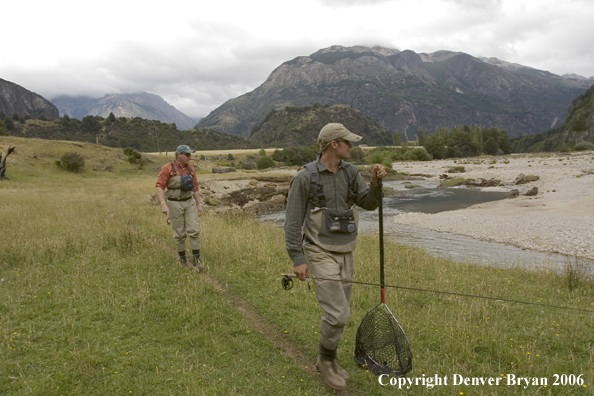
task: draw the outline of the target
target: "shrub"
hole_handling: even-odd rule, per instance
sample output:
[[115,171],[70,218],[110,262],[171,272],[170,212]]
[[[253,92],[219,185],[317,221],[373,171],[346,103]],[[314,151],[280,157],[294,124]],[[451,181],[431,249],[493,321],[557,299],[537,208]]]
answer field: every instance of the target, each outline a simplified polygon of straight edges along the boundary
[[317,155],[317,148],[314,146],[302,146],[298,147],[289,147],[285,148],[281,151],[276,149],[271,158],[275,161],[283,162],[287,165],[301,165],[315,160]]
[[390,156],[386,152],[378,150],[371,153],[367,156],[366,160],[368,164],[382,164],[385,168],[392,169],[392,160]]
[[142,157],[142,155],[137,151],[133,148],[127,148],[123,150],[124,153],[127,157],[128,162],[132,163],[133,164],[138,164],[142,167],[146,161],[146,159]]
[[401,160],[422,161],[429,161],[434,158],[423,148],[413,148],[409,149],[400,150],[391,158],[394,160]]
[[593,144],[589,142],[580,142],[575,146],[575,150],[578,151],[585,151],[594,150],[594,144]]
[[56,161],[56,165],[65,170],[76,173],[80,172],[84,167],[84,160],[81,154],[74,152],[70,152],[63,155],[60,160]]
[[453,166],[448,169],[448,173],[462,173],[466,171],[464,166]]
[[265,155],[266,156],[260,156],[256,161],[256,168],[260,170],[269,168],[275,166],[275,164],[272,158]]
[[350,151],[350,162],[358,163],[362,163],[364,160],[365,154],[363,150],[359,147],[353,147]]

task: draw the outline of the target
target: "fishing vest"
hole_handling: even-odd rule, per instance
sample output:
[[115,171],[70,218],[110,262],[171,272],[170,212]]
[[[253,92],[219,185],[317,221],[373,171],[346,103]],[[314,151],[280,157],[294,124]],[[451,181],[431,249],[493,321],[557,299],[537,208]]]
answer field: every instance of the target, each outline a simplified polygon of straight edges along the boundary
[[327,208],[323,186],[319,180],[319,172],[315,162],[310,162],[303,167],[310,173],[310,186],[307,203],[306,214],[303,226],[303,233],[310,241],[328,251],[342,253],[351,252],[356,249],[358,229],[358,213],[355,203],[356,196],[355,187],[355,177],[352,173],[351,167],[342,162],[343,167],[346,173],[348,182],[348,191],[347,204],[351,206],[349,210],[332,210]]
[[167,189],[165,195],[168,200],[179,201],[185,201],[190,199],[193,197],[194,189],[192,174],[189,166],[186,166],[187,175],[182,175],[180,168],[179,176],[177,175],[175,163],[171,161],[171,166],[173,175],[169,177],[167,184]]

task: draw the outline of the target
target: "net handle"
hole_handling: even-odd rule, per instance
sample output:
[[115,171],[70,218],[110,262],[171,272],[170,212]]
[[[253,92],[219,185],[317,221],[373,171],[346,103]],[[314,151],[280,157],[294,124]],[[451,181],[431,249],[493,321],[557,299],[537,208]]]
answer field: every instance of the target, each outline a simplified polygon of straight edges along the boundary
[[381,198],[379,204],[379,244],[380,266],[380,275],[381,297],[381,304],[385,304],[385,285],[384,262],[384,250],[383,209],[383,185],[382,180],[380,177],[378,180],[378,185],[380,189]]

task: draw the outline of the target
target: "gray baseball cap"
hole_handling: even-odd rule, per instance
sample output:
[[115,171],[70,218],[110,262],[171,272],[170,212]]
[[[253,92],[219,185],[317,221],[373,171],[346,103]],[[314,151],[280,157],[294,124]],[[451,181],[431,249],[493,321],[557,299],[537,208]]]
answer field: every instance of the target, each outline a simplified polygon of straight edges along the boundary
[[177,153],[185,153],[190,154],[194,152],[194,150],[191,150],[189,146],[187,145],[181,145],[177,147],[176,152]]
[[342,139],[354,142],[361,141],[362,137],[351,132],[343,125],[339,123],[329,123],[321,129],[318,138],[318,144],[326,143],[338,139]]

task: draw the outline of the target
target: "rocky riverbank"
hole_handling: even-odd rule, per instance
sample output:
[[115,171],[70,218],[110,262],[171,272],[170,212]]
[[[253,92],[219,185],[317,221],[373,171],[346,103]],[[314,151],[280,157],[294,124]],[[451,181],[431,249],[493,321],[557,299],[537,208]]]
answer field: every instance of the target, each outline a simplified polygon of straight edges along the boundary
[[[485,190],[511,191],[517,189],[524,192],[535,187],[539,190],[534,196],[524,196],[481,204],[465,209],[434,214],[410,213],[395,216],[390,220],[398,224],[403,224],[508,244],[523,248],[594,259],[594,153],[590,152],[567,154],[511,155],[502,157],[476,158],[468,160],[447,160],[424,162],[395,163],[395,170],[415,174],[423,173],[427,179],[444,179],[444,173],[450,178],[499,180],[501,185],[494,187],[484,187]],[[525,184],[517,185],[516,180],[520,174],[539,177]],[[465,171],[458,173],[447,172],[463,166]]]
[[[510,155],[506,156],[420,162],[394,162],[394,169],[401,173],[406,173],[410,179],[438,180],[445,184],[457,179],[463,179],[465,185],[489,191],[506,191],[511,198],[477,205],[464,209],[433,214],[409,213],[396,215],[386,221],[490,241],[504,243],[522,248],[594,259],[594,152],[581,152],[569,154]],[[201,181],[203,203],[216,212],[235,211],[257,215],[284,209],[286,195],[294,170],[285,176],[275,177],[255,177]]]

